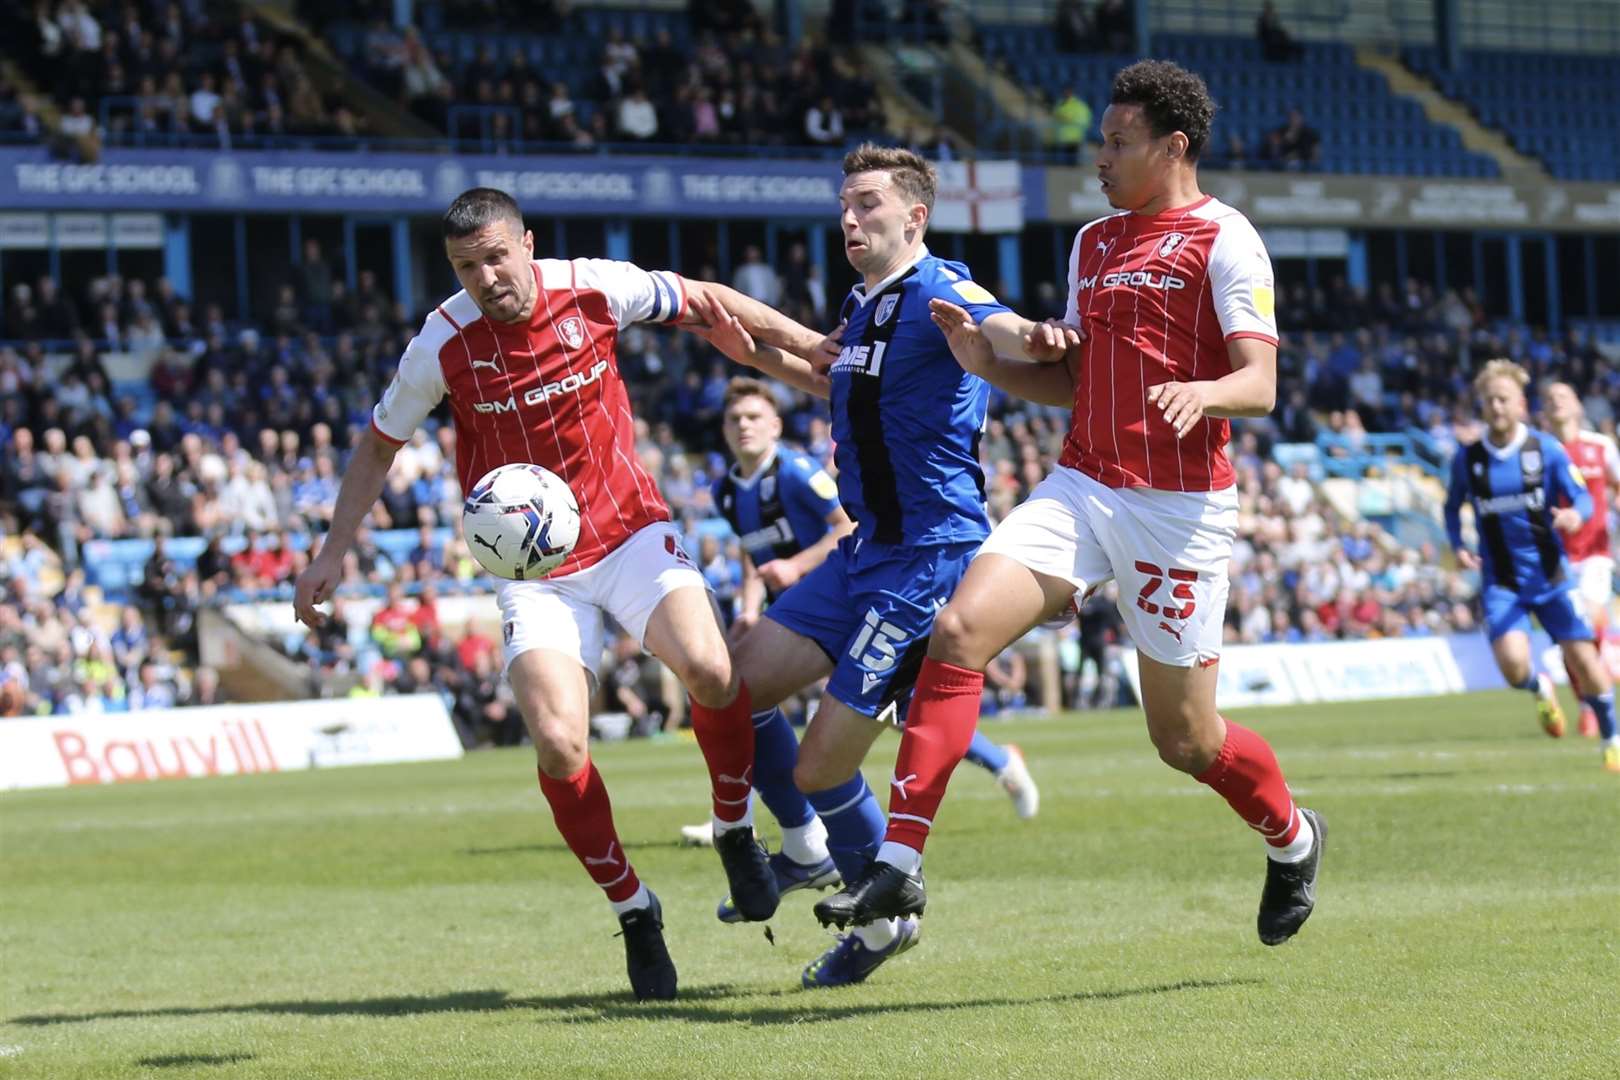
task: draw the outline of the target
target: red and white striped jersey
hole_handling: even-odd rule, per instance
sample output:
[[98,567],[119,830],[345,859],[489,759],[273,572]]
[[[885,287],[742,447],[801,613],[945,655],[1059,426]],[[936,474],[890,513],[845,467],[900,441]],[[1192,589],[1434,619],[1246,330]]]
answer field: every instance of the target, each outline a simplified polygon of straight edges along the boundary
[[1227,420],[1203,418],[1179,441],[1158,407],[1147,405],[1147,389],[1167,381],[1216,380],[1232,371],[1225,343],[1248,336],[1276,344],[1274,280],[1270,259],[1256,230],[1242,214],[1210,196],[1188,206],[1154,215],[1121,212],[1086,224],[1077,234],[1070,258],[1067,322],[1086,333],[1070,431],[1059,462],[1112,487],[1147,487],[1177,491],[1209,491],[1231,486],[1236,478],[1224,451],[1231,429]]
[[1573,439],[1563,444],[1575,468],[1583,478],[1593,503],[1593,513],[1577,532],[1562,536],[1567,556],[1573,562],[1595,557],[1610,557],[1612,553],[1608,523],[1610,490],[1620,489],[1620,450],[1613,439],[1601,433],[1582,430]]
[[464,290],[435,308],[406,349],[394,379],[373,411],[372,424],[381,438],[404,443],[447,394],[457,434],[457,472],[464,493],[492,468],[509,463],[536,463],[553,471],[568,483],[579,504],[582,521],[577,547],[553,577],[593,565],[647,524],[670,519],[667,506],[636,454],[633,417],[614,353],[618,331],[634,322],[676,322],[686,313],[686,292],[679,275],[669,271],[648,272],[627,262],[545,259],[532,263],[538,287],[533,313],[526,325],[489,321]]

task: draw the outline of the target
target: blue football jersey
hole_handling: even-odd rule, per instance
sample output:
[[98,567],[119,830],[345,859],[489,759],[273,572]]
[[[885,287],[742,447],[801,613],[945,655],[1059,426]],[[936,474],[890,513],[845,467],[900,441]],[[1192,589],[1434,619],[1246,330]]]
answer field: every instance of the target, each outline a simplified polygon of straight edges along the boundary
[[1453,460],[1445,514],[1448,535],[1454,549],[1462,547],[1460,508],[1465,501],[1473,506],[1479,538],[1484,586],[1503,586],[1526,596],[1538,596],[1570,585],[1563,542],[1552,524],[1552,511],[1566,500],[1585,518],[1592,514],[1592,503],[1581,475],[1573,466],[1564,448],[1550,435],[1523,426],[1506,447],[1495,447],[1485,438],[1458,451]]
[[930,317],[928,301],[936,296],[962,306],[978,321],[1008,309],[972,280],[968,267],[926,253],[919,260],[869,293],[858,283],[841,309],[845,325],[840,355],[831,367],[831,412],[840,501],[857,523],[856,537],[885,544],[946,544],[981,540],[989,534],[978,445],[988,406],[989,384],[961,369]]
[[824,469],[806,454],[780,445],[772,458],[747,479],[740,477],[735,467],[712,484],[714,504],[739,537],[741,547],[757,567],[774,559],[789,557],[821,540],[830,529],[826,519],[839,506],[837,486]]

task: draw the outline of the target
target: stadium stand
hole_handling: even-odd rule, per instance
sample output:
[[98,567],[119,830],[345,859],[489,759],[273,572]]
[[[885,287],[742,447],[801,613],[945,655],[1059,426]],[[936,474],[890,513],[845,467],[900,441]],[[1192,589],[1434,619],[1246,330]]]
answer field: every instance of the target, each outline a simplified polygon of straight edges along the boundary
[[1518,149],[1542,160],[1553,177],[1569,180],[1611,180],[1620,175],[1620,83],[1612,56],[1475,50],[1466,53],[1461,71],[1446,70],[1435,47],[1415,46],[1402,50],[1402,59],[1411,70],[1430,79],[1448,96],[1466,103],[1483,124],[1504,131]]
[[[1430,122],[1416,102],[1393,95],[1382,76],[1359,67],[1349,45],[1324,42],[1300,43],[1298,63],[1268,62],[1257,39],[1164,33],[1153,39],[1154,54],[1193,66],[1202,73],[1220,106],[1212,139],[1215,164],[1265,168],[1308,168],[1333,173],[1378,173],[1423,176],[1495,177],[1500,171],[1492,159],[1464,149],[1456,130]],[[1044,26],[986,24],[976,28],[982,52],[1020,85],[1035,89],[1054,102],[1072,90],[1092,107],[1094,120],[1088,137],[1093,143],[1119,57],[1108,53],[1051,53],[1051,30]],[[1273,135],[1283,135],[1292,109],[1320,134],[1320,160],[1300,160],[1275,145]]]
[[790,148],[798,157],[818,150],[834,153],[885,127],[880,107],[858,59],[806,43],[791,51],[756,17],[725,18],[701,4],[684,11],[586,8],[532,14],[528,25],[549,28],[517,33],[490,21],[481,5],[424,5],[422,24],[397,31],[379,18],[363,24],[352,17],[368,6],[308,3],[302,9],[307,20],[320,27],[335,51],[376,87],[448,136],[488,148],[557,143],[582,149],[620,144],[688,150],[719,147]]

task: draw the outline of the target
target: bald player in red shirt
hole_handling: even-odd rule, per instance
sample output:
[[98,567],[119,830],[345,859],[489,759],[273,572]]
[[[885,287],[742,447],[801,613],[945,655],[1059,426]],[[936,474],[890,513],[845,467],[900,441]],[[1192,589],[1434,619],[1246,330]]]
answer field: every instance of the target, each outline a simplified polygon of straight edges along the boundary
[[1021,398],[1073,408],[1069,434],[1056,469],[991,533],[935,625],[897,758],[885,842],[865,875],[816,906],[824,923],[919,913],[926,902],[920,856],[950,776],[975,729],[986,664],[1033,626],[1068,611],[1079,596],[1114,578],[1137,655],[1149,734],[1163,761],[1214,789],[1265,841],[1268,868],[1258,919],[1260,939],[1271,946],[1293,937],[1312,911],[1325,830],[1318,814],[1295,806],[1272,750],[1259,735],[1221,717],[1215,701],[1230,552],[1239,519],[1233,469],[1225,453],[1230,417],[1263,417],[1275,405],[1277,340],[1271,263],[1259,236],[1241,213],[1200,192],[1195,162],[1209,135],[1214,106],[1200,77],[1166,61],[1141,61],[1119,72],[1101,125],[1105,143],[1096,160],[1103,192],[1118,212],[1081,228],[1070,259],[1068,316],[1036,329],[1037,341],[1015,341],[993,323],[977,327],[962,308],[936,299],[933,312],[962,366]]
[[813,352],[823,337],[728,288],[608,259],[538,259],[518,206],[504,191],[476,187],[458,197],[444,216],[445,251],[463,289],[436,307],[411,343],[346,468],[329,533],[296,587],[295,612],[310,627],[324,618],[317,608],[340,583],[342,557],[381,490],[396,452],[446,397],[457,429],[457,469],[463,492],[497,465],[526,462],[545,466],[569,484],[582,510],[579,543],[566,561],[543,580],[498,583],[508,677],[536,750],[540,785],[561,835],[620,917],[632,989],[638,999],[675,997],[677,976],[663,940],[660,902],[639,880],[617,836],[606,789],[587,751],[590,687],[601,659],[606,615],[677,673],[692,699],[693,728],[710,772],[715,839],[734,902],[749,920],[767,919],[777,907],[777,885],[751,827],[753,732],[748,689],[735,678],[721,624],[704,578],[683,550],[667,507],[635,451],[634,422],[614,351],[619,330],[636,322],[702,326],[692,307],[717,299],[753,333],[788,351]]

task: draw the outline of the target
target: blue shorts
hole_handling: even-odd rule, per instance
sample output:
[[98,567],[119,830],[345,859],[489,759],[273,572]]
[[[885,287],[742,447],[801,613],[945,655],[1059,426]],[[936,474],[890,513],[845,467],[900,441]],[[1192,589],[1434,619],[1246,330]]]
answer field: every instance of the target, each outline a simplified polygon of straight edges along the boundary
[[1493,642],[1507,633],[1518,631],[1527,633],[1530,629],[1529,617],[1533,613],[1554,642],[1593,640],[1595,636],[1591,625],[1581,607],[1578,592],[1573,583],[1553,591],[1525,596],[1510,588],[1496,585],[1487,585],[1483,598],[1488,637]]
[[790,630],[814,641],[835,664],[827,689],[831,696],[862,715],[892,722],[912,689],[926,652],[935,614],[949,599],[980,546],[978,542],[929,546],[880,544],[847,536],[823,563],[772,603],[764,615]]

